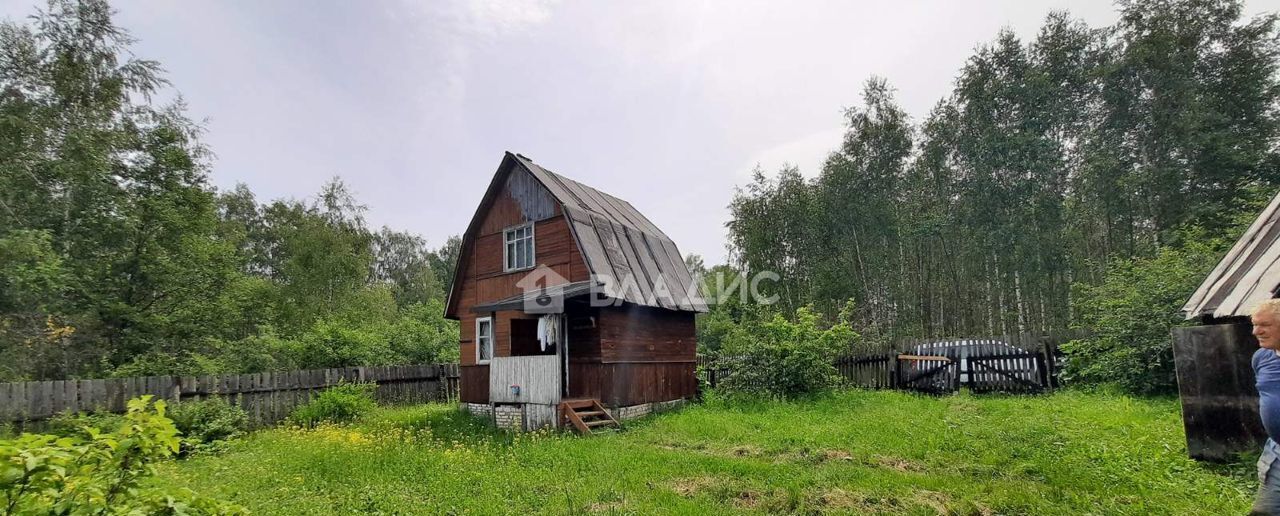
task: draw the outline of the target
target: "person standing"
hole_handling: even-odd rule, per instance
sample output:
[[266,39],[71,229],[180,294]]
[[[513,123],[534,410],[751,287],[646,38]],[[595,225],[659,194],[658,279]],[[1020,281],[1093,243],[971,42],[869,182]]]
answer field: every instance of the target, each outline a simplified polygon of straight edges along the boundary
[[1280,460],[1280,408],[1280,299],[1269,299],[1256,306],[1251,316],[1252,332],[1257,339],[1260,347],[1253,355],[1252,362],[1259,398],[1259,414],[1268,436],[1257,464],[1260,487],[1250,514],[1280,516],[1280,468],[1275,467]]

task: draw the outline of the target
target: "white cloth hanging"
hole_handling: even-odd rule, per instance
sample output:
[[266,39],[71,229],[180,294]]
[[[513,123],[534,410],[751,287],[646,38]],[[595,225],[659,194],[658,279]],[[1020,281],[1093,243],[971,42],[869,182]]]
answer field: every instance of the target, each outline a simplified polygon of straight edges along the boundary
[[560,316],[557,314],[547,314],[539,318],[538,322],[537,337],[540,344],[540,348],[544,353],[548,347],[559,343],[561,330],[560,327]]
[[560,316],[557,314],[550,314],[544,317],[546,320],[546,338],[547,345],[554,345],[559,344],[560,338]]

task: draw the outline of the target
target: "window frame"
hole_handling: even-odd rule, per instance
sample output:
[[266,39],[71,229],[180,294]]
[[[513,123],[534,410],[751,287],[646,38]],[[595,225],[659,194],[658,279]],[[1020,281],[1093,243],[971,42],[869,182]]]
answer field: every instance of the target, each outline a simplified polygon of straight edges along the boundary
[[[494,357],[494,329],[492,316],[476,318],[475,324],[476,364],[488,364]],[[482,341],[481,324],[483,322],[488,323],[489,331],[487,337],[488,344],[489,358],[485,359],[481,359],[481,349],[484,344]]]
[[[509,272],[520,271],[536,267],[536,238],[533,221],[503,229],[503,272]],[[512,261],[511,253],[513,249],[513,244],[524,241],[524,237],[514,241],[510,240],[511,233],[528,228],[528,265],[511,267]]]

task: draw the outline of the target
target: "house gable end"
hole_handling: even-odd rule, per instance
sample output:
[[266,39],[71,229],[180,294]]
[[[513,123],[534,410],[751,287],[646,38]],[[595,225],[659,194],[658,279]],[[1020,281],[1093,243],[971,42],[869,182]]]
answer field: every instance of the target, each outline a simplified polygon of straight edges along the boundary
[[445,316],[458,321],[468,305],[491,301],[490,297],[507,297],[516,287],[516,278],[503,268],[504,230],[522,224],[531,224],[534,229],[534,244],[537,263],[548,265],[565,275],[581,279],[589,276],[558,199],[508,152],[498,168],[463,235],[453,280],[450,286]]

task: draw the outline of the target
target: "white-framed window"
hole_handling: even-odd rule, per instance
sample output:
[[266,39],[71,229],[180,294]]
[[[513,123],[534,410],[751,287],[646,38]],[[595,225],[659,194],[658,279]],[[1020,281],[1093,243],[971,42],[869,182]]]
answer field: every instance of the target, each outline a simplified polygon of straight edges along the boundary
[[534,225],[531,223],[509,228],[504,231],[504,271],[513,271],[533,267],[535,263],[534,248]]
[[476,318],[476,330],[475,334],[476,350],[476,363],[481,364],[489,363],[493,356],[493,323],[491,317]]

